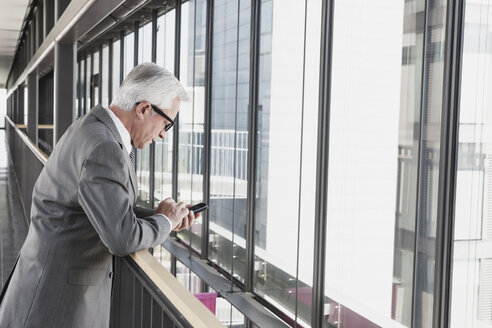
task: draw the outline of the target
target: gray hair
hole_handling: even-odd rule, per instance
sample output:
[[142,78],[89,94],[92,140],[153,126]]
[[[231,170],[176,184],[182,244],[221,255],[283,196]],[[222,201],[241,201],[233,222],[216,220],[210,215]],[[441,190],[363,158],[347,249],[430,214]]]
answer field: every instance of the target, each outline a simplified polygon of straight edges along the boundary
[[132,111],[137,102],[147,101],[161,109],[169,109],[173,100],[177,98],[181,100],[186,100],[187,96],[186,91],[174,75],[164,68],[154,63],[143,63],[133,68],[124,80],[112,101],[111,105],[114,105],[125,111]]

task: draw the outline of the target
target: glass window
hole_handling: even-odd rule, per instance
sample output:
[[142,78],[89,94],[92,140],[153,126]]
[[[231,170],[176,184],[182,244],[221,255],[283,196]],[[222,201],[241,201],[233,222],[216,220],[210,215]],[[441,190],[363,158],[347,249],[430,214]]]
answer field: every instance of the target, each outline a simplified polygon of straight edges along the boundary
[[158,260],[161,265],[169,271],[171,271],[171,265],[172,257],[171,253],[166,250],[162,245],[158,245],[153,248],[153,256]]
[[[366,327],[431,327],[433,293],[435,238],[440,119],[442,92],[442,56],[441,45],[445,10],[442,3],[432,1],[428,8],[435,8],[427,22],[430,26],[426,58],[428,76],[422,76],[422,61],[425,0],[402,1],[379,0],[366,7],[349,0],[340,0],[335,2],[331,95],[327,210],[325,291],[326,327],[342,318],[343,325],[358,325]],[[426,93],[421,95],[422,79]],[[417,275],[415,284],[413,280],[415,271]],[[424,107],[421,117],[421,103]],[[385,17],[383,25],[380,17]]]
[[85,111],[86,113],[90,111],[92,103],[91,98],[92,97],[91,92],[91,78],[92,62],[91,64],[92,59],[90,54],[88,54],[86,58],[87,58],[86,81],[86,91],[85,96],[86,94],[86,104]]
[[175,29],[175,8],[169,10],[166,6],[167,12],[163,15],[159,16],[157,20],[157,44],[156,63],[165,68],[171,72],[174,72],[174,67]]
[[108,93],[109,79],[112,77],[109,77],[109,47],[106,43],[102,49],[102,94],[101,105],[106,108],[107,108],[109,104],[108,103],[109,99],[108,98]]
[[99,65],[100,55],[99,50],[95,50],[93,53],[93,72],[91,78],[91,91],[93,99],[92,107],[98,104],[100,104],[99,93],[99,87],[100,89],[99,82]]
[[121,57],[120,48],[121,46],[119,38],[118,40],[114,41],[112,45],[113,46],[112,71],[112,97],[114,98],[120,85],[120,63]]
[[212,83],[212,107],[211,120],[210,191],[209,218],[210,239],[209,249],[210,259],[239,279],[244,280],[246,269],[246,230],[247,187],[248,131],[250,32],[251,4],[247,1],[222,1],[214,1],[214,13]]
[[86,61],[85,57],[83,57],[80,62],[80,71],[79,82],[80,80],[79,89],[79,108],[78,115],[79,117],[84,115],[85,111],[86,101],[85,97],[86,83]]
[[489,291],[492,287],[492,250],[489,245],[492,238],[492,133],[491,79],[492,55],[490,38],[492,34],[492,3],[468,0],[465,3],[465,17],[460,104],[458,158],[456,178],[455,212],[452,279],[451,327],[492,327],[492,295]]
[[[154,205],[156,208],[160,201],[168,197],[172,197],[172,170],[173,148],[174,128],[167,132],[164,140],[158,138],[155,143],[155,169]],[[157,18],[157,64],[162,66],[173,72],[174,68],[175,10],[173,9]]]
[[139,64],[152,61],[152,23],[146,23],[143,27],[139,28],[139,35],[138,60]]
[[201,292],[203,283],[201,279],[195,274],[186,266],[178,260],[176,260],[176,277],[179,282],[188,289],[190,293],[196,294]]
[[262,0],[261,7],[258,114],[257,180],[255,207],[255,265],[254,286],[257,293],[293,317],[301,326],[310,326],[312,285],[314,219],[316,180],[316,160],[319,70],[321,30],[321,1],[282,1]]
[[[180,80],[189,95],[189,101],[183,102],[179,114],[178,183],[178,202],[183,201],[190,204],[198,203],[203,201],[203,158],[204,122],[204,97],[205,89],[204,85],[205,67],[206,6],[206,0],[192,0],[182,4],[181,13],[181,41]],[[195,248],[200,249],[201,217],[191,228],[178,234],[181,239],[188,241],[193,240],[192,244]]]
[[125,50],[124,57],[124,78],[129,73],[134,66],[134,34],[133,32],[128,34],[124,37],[124,46]]
[[212,288],[208,286],[208,292],[200,294],[195,296],[201,300],[203,304],[207,306],[215,315],[219,321],[227,327],[235,327],[233,328],[245,327],[245,318],[243,314],[239,311],[228,301],[219,294]]

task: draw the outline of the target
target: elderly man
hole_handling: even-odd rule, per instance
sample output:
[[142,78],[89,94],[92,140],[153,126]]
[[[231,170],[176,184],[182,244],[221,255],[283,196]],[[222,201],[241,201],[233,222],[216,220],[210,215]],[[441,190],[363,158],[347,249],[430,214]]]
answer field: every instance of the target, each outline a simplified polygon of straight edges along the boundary
[[97,105],[85,116],[74,122],[57,144],[34,187],[31,212],[31,222],[27,238],[20,252],[14,269],[2,292],[0,308],[0,327],[108,327],[112,286],[112,255],[124,256],[141,249],[152,247],[163,242],[171,231],[187,228],[196,217],[182,202],[177,204],[170,197],[161,202],[153,215],[141,218],[135,207],[137,184],[134,171],[134,147],[142,149],[159,137],[164,138],[168,130],[172,127],[179,108],[180,101],[186,97],[186,92],[174,76],[159,66],[149,63],[137,66],[129,73],[108,109]]

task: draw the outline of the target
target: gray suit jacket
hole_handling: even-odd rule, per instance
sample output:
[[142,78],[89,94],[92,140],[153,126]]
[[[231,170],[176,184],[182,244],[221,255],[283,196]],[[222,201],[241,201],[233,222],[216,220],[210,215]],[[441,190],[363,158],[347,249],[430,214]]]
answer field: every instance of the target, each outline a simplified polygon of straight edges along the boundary
[[96,106],[88,114],[74,122],[57,144],[34,187],[31,211],[31,222],[26,240],[20,252],[9,283],[4,287],[4,295],[0,305],[0,327],[70,327],[105,328],[109,326],[110,303],[112,280],[112,255],[124,256],[141,249],[151,247],[164,242],[171,229],[169,222],[161,216],[136,217],[134,211],[137,186],[133,168],[116,127],[104,108]]

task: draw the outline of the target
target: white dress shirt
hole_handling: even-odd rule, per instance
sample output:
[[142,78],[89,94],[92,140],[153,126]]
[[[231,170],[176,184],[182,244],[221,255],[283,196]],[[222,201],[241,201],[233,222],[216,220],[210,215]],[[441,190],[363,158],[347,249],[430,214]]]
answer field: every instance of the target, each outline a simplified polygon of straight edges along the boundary
[[[119,118],[114,114],[112,110],[105,108],[105,109],[115,124],[118,131],[122,140],[123,144],[129,155],[132,150],[131,138],[129,133]],[[168,217],[164,215],[159,213],[160,214],[153,214],[156,215],[161,215],[168,220],[169,223],[171,228],[173,228],[173,224]]]

